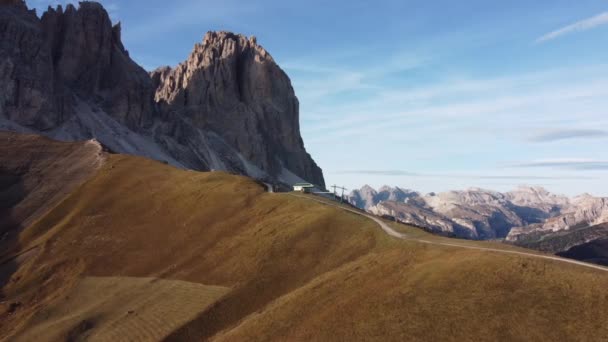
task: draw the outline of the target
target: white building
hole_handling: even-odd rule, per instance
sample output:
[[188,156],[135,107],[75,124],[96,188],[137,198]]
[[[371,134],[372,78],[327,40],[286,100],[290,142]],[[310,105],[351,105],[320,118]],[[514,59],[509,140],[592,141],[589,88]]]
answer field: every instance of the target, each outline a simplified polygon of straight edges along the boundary
[[314,187],[314,185],[309,183],[297,183],[293,185],[293,191],[308,192],[310,192]]

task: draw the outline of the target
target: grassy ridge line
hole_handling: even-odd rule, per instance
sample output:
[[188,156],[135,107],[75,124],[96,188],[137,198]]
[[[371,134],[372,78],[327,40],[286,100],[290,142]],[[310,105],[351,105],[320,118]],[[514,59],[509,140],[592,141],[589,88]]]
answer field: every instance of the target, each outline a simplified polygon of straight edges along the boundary
[[396,231],[390,227],[380,219],[372,215],[365,214],[360,211],[348,208],[318,199],[313,198],[306,196],[302,196],[290,193],[290,195],[311,200],[322,203],[327,205],[334,206],[347,211],[366,217],[372,220],[378,224],[382,230],[386,232],[389,235],[397,238],[404,239],[408,236],[407,235]]
[[300,195],[290,194],[290,195],[326,204],[327,205],[334,206],[353,213],[369,218],[378,224],[382,230],[391,236],[402,239],[404,239],[427,244],[438,245],[471,249],[485,251],[503,253],[507,253],[556,261],[561,262],[569,263],[608,272],[608,268],[580,261],[562,258],[557,256],[553,256],[529,253],[511,250],[466,245],[453,243],[439,242],[435,242],[423,239],[412,238],[408,238],[406,234],[400,233],[390,227],[380,219],[372,215],[363,213],[353,209],[346,208],[342,206],[322,200]]

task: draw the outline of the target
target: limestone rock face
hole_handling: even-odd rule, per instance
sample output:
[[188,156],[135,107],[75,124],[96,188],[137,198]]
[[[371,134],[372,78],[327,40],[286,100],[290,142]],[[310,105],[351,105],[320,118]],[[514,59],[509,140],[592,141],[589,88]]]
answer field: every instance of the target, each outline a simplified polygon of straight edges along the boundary
[[5,1],[0,4],[0,117],[4,117],[22,124],[47,129],[53,125],[58,119],[57,107],[53,95],[54,84],[53,79],[52,56],[44,34],[41,30],[35,13],[28,10],[24,3],[20,1]]
[[170,116],[188,117],[196,127],[214,131],[230,145],[242,153],[244,157],[269,174],[280,174],[284,166],[296,174],[318,185],[324,185],[321,171],[305,151],[299,129],[299,104],[289,79],[264,48],[257,44],[254,37],[247,37],[227,32],[210,32],[205,35],[202,44],[196,44],[188,59],[173,69],[166,67],[158,69],[151,73],[156,88],[155,101],[159,103],[162,112]]
[[416,205],[410,202],[392,201],[391,200],[381,202],[369,208],[370,212],[381,216],[386,215],[394,217],[396,221],[416,226],[425,228],[435,233],[453,235],[461,237],[473,238],[471,230],[458,224],[451,218],[435,212],[430,208],[423,205]]
[[513,227],[506,239],[514,242],[525,241],[536,239],[543,235],[548,235],[555,232],[559,232],[571,230],[577,228],[588,227],[608,222],[608,198],[594,197],[587,194],[575,197],[570,201],[570,205],[557,216],[552,217],[541,223],[525,226]]
[[81,1],[78,8],[72,5],[48,9],[40,18],[20,0],[2,0],[0,4],[0,129],[43,134],[59,140],[79,140],[95,138],[112,151],[140,155],[164,161],[176,166],[202,170],[224,170],[243,174],[277,183],[293,183],[305,180],[324,187],[322,172],[305,150],[299,131],[299,105],[288,77],[255,39],[225,32],[209,32],[187,60],[173,69],[166,67],[149,73],[134,62],[121,42],[121,25],[113,24],[102,6],[96,2]]
[[113,27],[107,13],[100,4],[82,1],[78,9],[69,4],[64,12],[61,6],[56,9],[51,8],[39,19],[21,3],[0,6],[0,33],[2,41],[0,68],[1,86],[4,90],[0,103],[0,115],[19,124],[38,130],[47,131],[59,126],[75,114],[78,99],[95,103],[113,117],[133,128],[149,123],[153,115],[152,83],[146,72],[130,59],[120,40],[120,26]]
[[372,206],[376,205],[379,201],[377,200],[378,192],[369,185],[365,185],[360,189],[356,189],[351,191],[351,192],[347,198],[350,203],[362,209],[369,210]]
[[384,186],[378,191],[366,185],[359,190],[354,190],[348,198],[352,204],[376,214],[393,216],[398,221],[427,228],[434,231],[447,233],[466,238],[479,239],[500,239],[504,238],[508,241],[530,243],[547,235],[572,229],[597,225],[608,221],[608,199],[582,195],[574,198],[553,194],[540,187],[520,187],[515,190],[504,193],[476,188],[423,195],[417,192]]
[[154,105],[151,96],[153,92],[152,83],[146,71],[131,60],[121,41],[120,23],[113,27],[108,14],[100,4],[93,2],[81,2],[78,9],[69,4],[64,12],[60,6],[55,10],[51,8],[41,17],[41,27],[51,51],[54,75],[57,83],[61,85],[57,90],[59,97],[71,93],[83,99],[97,99],[102,109],[111,116],[124,123],[131,128],[141,127],[151,123]]

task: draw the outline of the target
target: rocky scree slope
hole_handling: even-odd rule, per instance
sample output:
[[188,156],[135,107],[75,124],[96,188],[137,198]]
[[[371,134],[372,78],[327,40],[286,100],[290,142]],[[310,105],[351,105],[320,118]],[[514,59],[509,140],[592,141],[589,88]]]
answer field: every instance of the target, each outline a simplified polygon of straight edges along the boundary
[[12,0],[0,2],[0,129],[41,134],[61,140],[81,140],[95,138],[112,151],[139,155],[164,161],[175,166],[200,170],[226,170],[277,183],[292,183],[305,180],[324,187],[322,171],[305,150],[299,129],[299,104],[288,77],[254,38],[225,32],[208,32],[186,61],[174,68],[165,67],[149,73],[134,62],[121,42],[121,24],[113,25],[101,4],[85,1],[80,3],[78,8],[72,5],[48,9],[40,18],[21,1]]

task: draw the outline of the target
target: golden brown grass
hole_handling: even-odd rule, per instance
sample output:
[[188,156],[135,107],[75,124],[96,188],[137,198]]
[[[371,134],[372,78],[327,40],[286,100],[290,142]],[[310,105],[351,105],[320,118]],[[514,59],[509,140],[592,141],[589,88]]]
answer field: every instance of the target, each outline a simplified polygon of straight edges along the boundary
[[514,340],[549,341],[602,341],[608,336],[608,327],[603,323],[608,314],[607,295],[602,293],[606,283],[606,278],[570,265],[563,266],[525,258],[463,250],[459,251],[412,244],[407,248],[397,248],[370,255],[344,267],[316,279],[306,286],[279,299],[260,312],[249,316],[238,326],[219,335],[217,340],[330,340],[338,338],[342,340],[447,341],[510,341]]
[[[605,320],[608,316],[608,275],[598,271],[548,260],[417,243],[389,238],[371,220],[339,209],[286,194],[268,194],[256,183],[246,178],[218,172],[204,173],[180,170],[142,158],[112,155],[97,174],[67,197],[48,214],[22,231],[19,238],[19,252],[31,250],[32,255],[24,261],[3,290],[8,302],[22,302],[13,313],[0,314],[0,337],[47,327],[56,337],[66,333],[66,326],[55,325],[58,315],[47,321],[43,313],[70,309],[81,313],[77,319],[85,322],[104,311],[91,291],[78,303],[65,297],[78,292],[87,277],[129,277],[162,279],[229,288],[228,292],[201,311],[187,309],[188,296],[175,295],[167,319],[184,322],[180,327],[174,327],[165,340],[439,340],[444,341],[493,340],[563,340],[602,341],[608,338]],[[146,298],[148,292],[141,290],[132,296]],[[102,297],[110,291],[103,286],[98,291]],[[144,330],[136,328],[127,337],[135,336]],[[407,234],[427,234],[416,230]]]
[[[31,225],[34,221],[43,215],[83,182],[93,176],[104,160],[100,146],[91,142],[70,143],[54,141],[40,136],[19,134],[7,132],[0,132],[0,178],[5,177],[15,180],[7,184],[0,184],[0,201],[16,202],[12,205],[8,203],[0,203],[0,257],[0,262],[11,249],[6,243],[14,237],[19,226],[24,227]],[[3,210],[6,204],[10,206],[9,212]]]
[[129,341],[158,341],[192,319],[204,309],[228,291],[226,287],[209,286],[183,281],[148,278],[114,277],[86,277],[78,282],[76,286],[65,295],[64,299],[38,312],[33,318],[28,329],[14,340],[19,341],[55,341],[81,338],[90,341],[106,341],[110,342]]
[[259,309],[275,298],[303,285],[315,277],[365,254],[387,239],[365,218],[340,214],[338,209],[322,207],[290,197],[265,193],[263,188],[249,179],[218,172],[204,173],[180,170],[141,158],[112,155],[97,175],[69,196],[50,213],[21,233],[20,242],[23,251],[37,246],[38,254],[20,267],[3,291],[9,297],[24,304],[16,313],[6,316],[12,323],[5,326],[11,330],[27,329],[27,318],[72,288],[81,276],[122,276],[176,279],[210,285],[226,286],[233,289],[224,301],[238,305],[213,309],[220,321],[204,332],[212,333],[216,329],[233,324],[249,313]]

